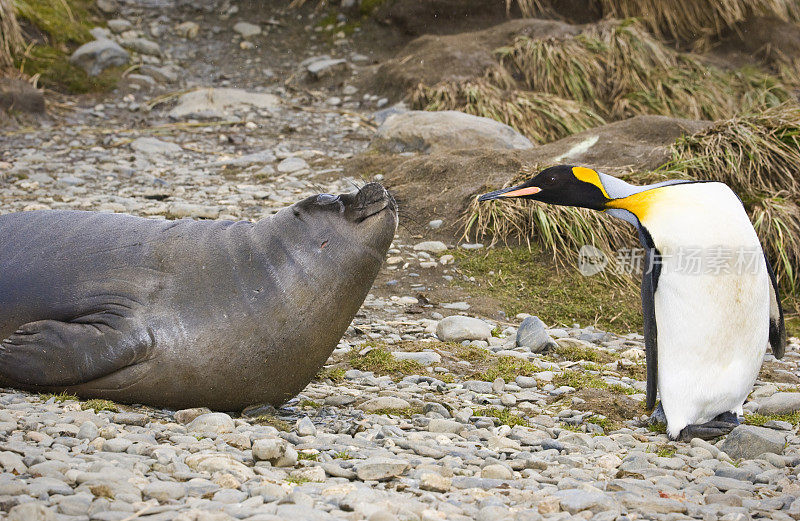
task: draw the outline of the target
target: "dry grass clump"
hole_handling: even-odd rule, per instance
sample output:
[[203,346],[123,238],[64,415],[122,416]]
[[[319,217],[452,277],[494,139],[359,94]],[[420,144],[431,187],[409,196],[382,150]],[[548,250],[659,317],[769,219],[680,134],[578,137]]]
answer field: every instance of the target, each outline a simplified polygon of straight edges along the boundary
[[10,68],[14,66],[14,56],[24,48],[24,42],[18,21],[16,19],[14,7],[11,0],[0,0],[0,69]]
[[744,109],[773,106],[791,98],[791,93],[776,79],[751,68],[728,72],[704,64],[692,56],[670,49],[656,39],[636,20],[628,19],[618,22],[601,23],[576,36],[546,39],[517,38],[513,44],[498,50],[501,62],[531,90],[548,93],[585,104],[608,120],[616,120],[639,114],[655,114],[698,119],[717,119],[730,117]]
[[[778,18],[784,21],[800,21],[800,4],[794,0],[674,0],[670,1],[656,0],[595,0],[603,17],[625,18],[634,17],[639,18],[648,30],[663,38],[687,41],[695,41],[719,34],[751,16],[769,16]],[[524,16],[532,17],[547,10],[556,0],[515,0]],[[506,4],[509,9],[512,0],[506,0]]]
[[497,86],[486,79],[464,82],[444,82],[431,87],[420,84],[411,95],[412,106],[426,110],[455,110],[500,121],[516,129],[534,142],[541,143],[552,141],[605,123],[603,119],[587,106],[546,93],[517,90],[507,90]]

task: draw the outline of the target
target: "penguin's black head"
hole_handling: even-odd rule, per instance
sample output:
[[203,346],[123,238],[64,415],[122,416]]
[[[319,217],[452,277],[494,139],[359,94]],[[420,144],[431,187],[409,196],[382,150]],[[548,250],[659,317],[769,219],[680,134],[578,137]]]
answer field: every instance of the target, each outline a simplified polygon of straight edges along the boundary
[[524,198],[558,205],[580,207],[598,210],[606,210],[606,203],[610,200],[602,183],[598,173],[589,168],[564,165],[560,165],[545,169],[531,179],[520,185],[494,191],[480,196],[478,201],[484,201],[503,198]]

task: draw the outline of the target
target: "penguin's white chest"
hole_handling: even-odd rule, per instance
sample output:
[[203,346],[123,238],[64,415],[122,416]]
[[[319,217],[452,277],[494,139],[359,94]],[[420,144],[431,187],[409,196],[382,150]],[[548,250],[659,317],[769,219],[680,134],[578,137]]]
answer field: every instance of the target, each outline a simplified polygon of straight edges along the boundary
[[676,436],[687,424],[703,423],[726,411],[739,411],[757,376],[768,341],[770,282],[759,241],[745,212],[736,196],[724,185],[716,183],[673,185],[661,189],[658,199],[652,200],[640,219],[661,254],[661,270],[654,299],[658,350],[658,386],[671,435]]

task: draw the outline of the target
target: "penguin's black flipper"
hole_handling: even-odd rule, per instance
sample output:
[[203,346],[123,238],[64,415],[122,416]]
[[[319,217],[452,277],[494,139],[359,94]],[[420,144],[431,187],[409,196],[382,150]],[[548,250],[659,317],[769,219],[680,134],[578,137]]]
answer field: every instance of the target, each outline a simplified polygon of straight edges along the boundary
[[769,341],[775,358],[782,358],[784,354],[787,341],[784,320],[784,314],[782,309],[778,287],[775,275],[770,263],[765,254],[766,268],[771,280],[770,293]]
[[654,299],[661,268],[660,261],[660,255],[657,249],[651,247],[646,250],[644,269],[641,290],[642,305],[644,324],[644,335],[646,351],[647,380],[646,409],[650,410],[655,406],[657,395],[658,366],[657,355],[657,329]]

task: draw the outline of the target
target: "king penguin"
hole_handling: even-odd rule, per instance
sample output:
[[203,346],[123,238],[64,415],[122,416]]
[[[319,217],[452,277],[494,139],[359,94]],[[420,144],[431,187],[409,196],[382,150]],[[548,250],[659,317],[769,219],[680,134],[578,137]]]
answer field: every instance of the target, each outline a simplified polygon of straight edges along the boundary
[[[521,185],[494,191],[480,196],[479,201],[507,198],[523,198],[552,204],[593,209],[627,221],[636,227],[645,253],[641,289],[647,369],[647,410],[653,409],[658,393],[661,401],[652,418],[666,423],[669,438],[687,441],[695,437],[709,439],[726,434],[739,423],[742,407],[756,379],[768,343],[776,357],[782,358],[786,343],[783,314],[774,273],[738,196],[723,182],[672,180],[644,186],[637,186],[585,167],[561,165],[548,168]],[[688,269],[687,256],[701,259]]]

